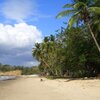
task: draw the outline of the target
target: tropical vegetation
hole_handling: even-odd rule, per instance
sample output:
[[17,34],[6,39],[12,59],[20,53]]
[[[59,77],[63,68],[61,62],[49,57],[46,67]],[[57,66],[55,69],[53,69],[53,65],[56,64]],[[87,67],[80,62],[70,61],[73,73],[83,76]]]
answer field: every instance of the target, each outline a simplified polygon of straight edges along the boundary
[[43,75],[48,75],[60,77],[90,77],[99,76],[100,74],[100,0],[74,0],[73,3],[74,4],[65,4],[64,7],[67,10],[63,11],[56,16],[56,18],[60,18],[64,16],[66,16],[64,17],[70,16],[70,18],[67,27],[62,27],[58,30],[57,30],[55,35],[45,36],[43,42],[39,43],[36,43],[34,49],[33,47],[32,53],[33,57],[35,57],[40,63],[38,67],[40,71]]
[[22,75],[29,75],[34,74],[38,74],[39,72],[38,68],[35,66],[31,67],[19,66],[14,66],[3,64],[0,63],[0,72],[8,72],[13,71],[20,70]]

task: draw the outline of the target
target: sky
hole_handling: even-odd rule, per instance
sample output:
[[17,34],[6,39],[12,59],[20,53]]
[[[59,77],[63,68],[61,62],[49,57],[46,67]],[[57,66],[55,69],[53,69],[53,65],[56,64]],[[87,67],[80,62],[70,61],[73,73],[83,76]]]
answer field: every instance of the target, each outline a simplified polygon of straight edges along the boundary
[[0,63],[5,64],[15,65],[28,66],[34,66],[39,64],[39,63],[36,59],[32,57],[32,49],[34,46],[34,44],[38,42],[39,43],[42,41],[43,37],[48,36],[52,34],[55,34],[55,32],[58,28],[59,30],[61,26],[64,26],[63,22],[67,22],[68,20],[68,18],[58,19],[55,18],[56,15],[63,10],[62,7],[63,5],[67,3],[71,3],[72,0],[0,0]]

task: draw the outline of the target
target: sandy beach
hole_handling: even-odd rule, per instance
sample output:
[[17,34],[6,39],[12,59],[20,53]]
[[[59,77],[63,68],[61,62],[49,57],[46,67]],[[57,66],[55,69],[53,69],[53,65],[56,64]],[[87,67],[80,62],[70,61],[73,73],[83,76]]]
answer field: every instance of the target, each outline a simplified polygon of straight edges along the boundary
[[39,77],[22,77],[15,80],[12,80],[0,81],[0,100],[100,100],[100,80],[98,79],[83,80],[79,79],[80,80],[74,80],[62,79],[50,80],[43,78],[43,81],[41,82]]

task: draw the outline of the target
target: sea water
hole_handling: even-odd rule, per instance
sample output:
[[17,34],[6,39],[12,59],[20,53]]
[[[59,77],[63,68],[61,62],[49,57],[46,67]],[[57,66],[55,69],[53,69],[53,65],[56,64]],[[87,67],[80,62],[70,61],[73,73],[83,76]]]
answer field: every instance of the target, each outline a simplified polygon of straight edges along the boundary
[[15,79],[17,77],[15,76],[0,76],[0,81],[3,80],[8,80]]

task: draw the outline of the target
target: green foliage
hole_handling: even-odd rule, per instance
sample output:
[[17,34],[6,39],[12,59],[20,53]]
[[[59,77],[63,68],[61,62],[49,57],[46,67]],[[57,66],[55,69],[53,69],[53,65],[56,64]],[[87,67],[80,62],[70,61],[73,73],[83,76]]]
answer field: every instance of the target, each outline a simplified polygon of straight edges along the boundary
[[[87,0],[82,1],[84,0],[79,1],[81,0],[78,0],[77,2],[76,0],[74,4],[67,4],[63,7],[68,7],[68,5],[70,9],[70,7],[73,9],[70,10],[68,9],[59,13],[56,18],[59,18],[68,16],[70,13],[71,17],[68,23],[68,27],[70,28],[75,24],[73,23],[77,23],[77,27],[78,25],[79,24],[83,22],[87,25],[88,29],[90,32],[95,44],[96,45],[99,52],[100,52],[100,46],[95,36],[93,31],[92,30],[91,25],[93,24],[91,24],[93,20],[95,17],[95,14],[98,14],[96,16],[99,16],[100,18],[100,5],[99,8],[97,4],[96,6],[97,2],[98,1],[91,0],[91,3],[90,0],[85,1]],[[95,19],[95,21],[98,21],[98,19]],[[100,23],[97,25],[100,26]]]
[[89,10],[90,12],[94,12],[95,13],[100,14],[100,7],[90,7]]
[[66,11],[67,10],[63,11],[56,16],[56,18],[59,18],[64,17],[71,14],[77,12],[74,10],[68,10]]
[[88,30],[83,30],[85,26],[81,26],[76,28],[74,27],[70,29],[61,28],[61,30],[60,31],[56,31],[58,32],[54,37],[53,41],[51,41],[51,36],[49,37],[48,35],[48,41],[43,41],[42,43],[38,44],[39,46],[39,48],[35,47],[33,50],[33,54],[37,51],[41,50],[41,54],[40,52],[39,55],[35,55],[36,58],[40,58],[39,57],[42,59],[38,59],[36,60],[40,61],[39,69],[43,74],[44,75],[51,75],[48,77],[82,77],[89,76],[87,77],[94,76],[95,76],[100,73],[100,69],[96,66],[100,66],[100,55],[97,50],[95,46],[93,40],[92,42],[92,38],[90,34],[88,34]]
[[28,75],[35,74],[39,74],[39,71],[37,67],[33,67],[29,68],[30,67],[26,67],[22,69],[22,75]]
[[[57,30],[57,34],[53,36],[53,35],[46,37],[45,37],[43,42],[41,43],[36,44],[35,47],[32,52],[34,58],[35,57],[40,62],[39,69],[43,74],[43,75],[47,75],[47,78],[64,77],[91,77],[96,76],[100,74],[100,52],[98,52],[99,48],[100,38],[100,28],[99,30],[100,24],[100,19],[99,21],[100,16],[99,11],[100,3],[98,4],[99,1],[97,0],[75,0],[74,4],[67,4],[62,8],[70,8],[60,13],[55,17],[59,18],[65,16],[71,15],[71,17],[68,24],[68,27],[66,28],[61,27],[61,29],[59,30]],[[97,43],[98,45],[98,51],[97,48]],[[76,22],[76,26],[75,24]]]
[[39,74],[39,70],[38,67],[33,66],[35,67],[29,67],[17,66],[13,66],[0,64],[0,72],[4,72],[17,70],[21,70],[22,71],[22,75],[26,75],[35,74]]

